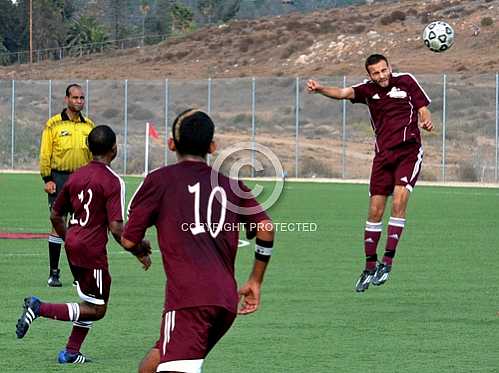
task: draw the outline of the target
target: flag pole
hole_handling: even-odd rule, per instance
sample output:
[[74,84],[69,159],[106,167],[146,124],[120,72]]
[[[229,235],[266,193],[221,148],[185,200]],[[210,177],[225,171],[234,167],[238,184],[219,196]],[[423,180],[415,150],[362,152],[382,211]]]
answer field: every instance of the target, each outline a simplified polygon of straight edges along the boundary
[[146,126],[145,143],[145,153],[144,170],[144,174],[146,177],[148,173],[149,153],[149,141],[150,127],[150,123],[148,122],[146,122]]

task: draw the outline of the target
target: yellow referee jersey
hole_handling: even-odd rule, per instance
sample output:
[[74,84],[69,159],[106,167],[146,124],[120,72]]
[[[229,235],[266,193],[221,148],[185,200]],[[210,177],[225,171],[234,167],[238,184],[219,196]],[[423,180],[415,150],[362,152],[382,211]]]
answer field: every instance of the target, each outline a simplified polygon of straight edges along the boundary
[[85,118],[80,112],[79,116],[71,120],[64,109],[61,113],[54,116],[48,120],[43,131],[40,146],[40,173],[45,182],[52,180],[51,171],[72,172],[89,162],[93,158],[88,148],[87,141],[88,135],[95,125],[89,118]]

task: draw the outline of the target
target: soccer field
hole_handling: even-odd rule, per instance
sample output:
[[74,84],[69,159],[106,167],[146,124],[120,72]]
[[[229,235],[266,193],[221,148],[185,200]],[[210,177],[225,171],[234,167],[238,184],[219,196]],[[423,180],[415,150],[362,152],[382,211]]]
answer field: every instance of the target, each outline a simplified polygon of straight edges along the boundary
[[[288,182],[279,201],[270,211],[274,221],[280,223],[317,223],[317,232],[277,232],[274,255],[264,283],[261,309],[256,314],[238,318],[232,328],[207,358],[204,372],[498,372],[499,291],[499,231],[497,225],[499,206],[499,189],[417,187],[410,202],[406,227],[398,250],[390,280],[380,288],[372,287],[362,294],[355,293],[354,284],[363,267],[363,232],[368,202],[367,185],[301,183]],[[57,354],[65,345],[72,324],[44,319],[36,320],[23,340],[16,340],[15,327],[24,297],[32,294],[51,302],[77,301],[66,260],[61,261],[63,288],[47,288],[48,260],[46,240],[0,240],[0,293],[2,302],[0,316],[0,372],[59,372],[75,369],[57,364]],[[95,323],[81,351],[95,362],[76,368],[82,372],[135,372],[139,361],[158,337],[163,298],[164,275],[158,251],[153,253],[153,267],[144,273],[136,260],[112,242],[108,249],[113,282],[108,312],[104,319]],[[0,174],[0,232],[48,232],[48,210],[41,180],[38,175]],[[239,282],[246,280],[253,257],[253,250],[247,246],[240,249],[237,266]],[[140,179],[127,177],[127,204]],[[382,254],[385,238],[384,231],[378,252]],[[156,238],[151,231],[149,235],[157,251]]]

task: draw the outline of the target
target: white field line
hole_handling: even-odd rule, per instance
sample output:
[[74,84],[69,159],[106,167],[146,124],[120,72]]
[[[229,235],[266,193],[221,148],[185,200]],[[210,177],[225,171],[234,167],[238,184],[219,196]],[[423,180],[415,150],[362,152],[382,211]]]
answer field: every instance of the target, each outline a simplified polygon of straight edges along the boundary
[[[46,256],[46,252],[40,252],[32,253],[20,252],[12,253],[6,252],[8,253],[2,252],[0,249],[0,257],[33,257]],[[125,254],[131,255],[130,253],[124,250],[119,251],[115,250],[111,250],[113,251],[108,251],[108,256],[122,255]],[[243,247],[248,246],[251,244],[247,241],[243,240],[239,240],[238,248],[242,248]],[[159,256],[160,251],[158,250],[152,250],[153,253],[158,253]]]
[[[499,188],[499,183],[464,182],[442,182],[418,181],[416,186],[428,186],[451,187],[480,188]],[[369,179],[348,179],[326,178],[286,178],[286,183],[321,183],[354,184],[369,184]],[[38,171],[24,170],[16,170],[0,169],[0,174],[4,173],[7,174],[38,174]],[[257,178],[242,178],[242,180],[255,181],[275,181],[283,179],[272,177],[261,177]],[[120,175],[123,176],[143,179],[144,175]]]

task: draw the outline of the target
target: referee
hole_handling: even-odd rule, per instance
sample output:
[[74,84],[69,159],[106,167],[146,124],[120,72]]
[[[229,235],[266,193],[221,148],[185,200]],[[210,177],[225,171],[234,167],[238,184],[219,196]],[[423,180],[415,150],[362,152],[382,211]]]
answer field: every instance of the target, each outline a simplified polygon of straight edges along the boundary
[[[81,114],[85,100],[84,92],[81,86],[77,84],[71,84],[66,89],[66,94],[64,101],[67,107],[60,113],[54,116],[47,121],[42,134],[40,149],[40,173],[45,184],[44,189],[48,196],[48,204],[50,209],[60,191],[71,173],[80,167],[88,163],[92,158],[87,143],[87,137],[94,126],[93,122]],[[59,259],[63,241],[52,228],[51,232],[48,238],[50,271],[48,281],[48,287],[58,287],[62,286],[60,279]]]

